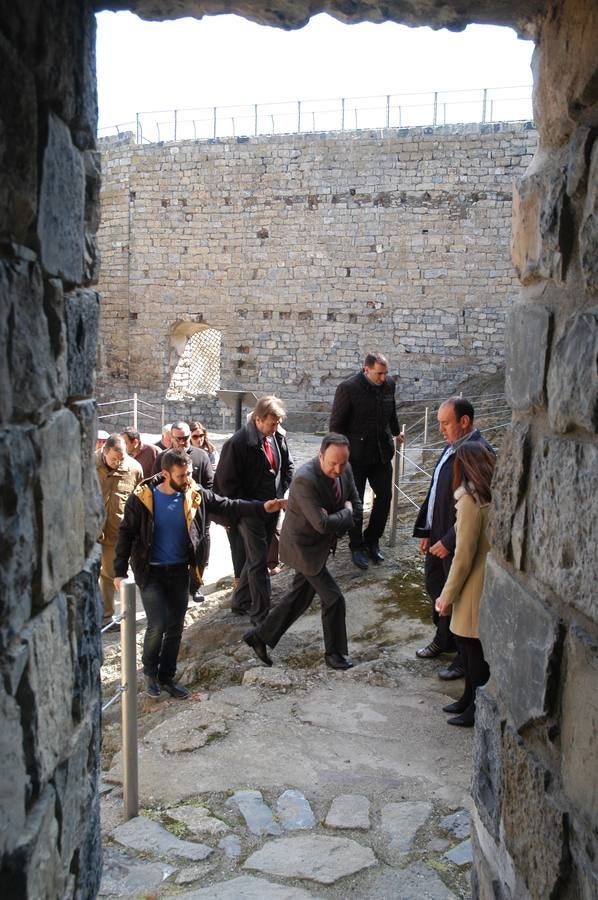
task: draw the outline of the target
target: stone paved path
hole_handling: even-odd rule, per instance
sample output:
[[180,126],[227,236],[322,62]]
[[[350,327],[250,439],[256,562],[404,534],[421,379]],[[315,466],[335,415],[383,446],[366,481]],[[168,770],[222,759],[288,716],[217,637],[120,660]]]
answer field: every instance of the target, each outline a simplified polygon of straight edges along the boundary
[[[372,900],[442,900],[469,896],[469,794],[472,731],[448,727],[441,706],[460,695],[461,684],[439,682],[436,672],[447,660],[416,661],[414,651],[430,634],[429,607],[421,588],[421,572],[414,560],[414,544],[405,527],[395,550],[386,549],[387,561],[365,573],[355,569],[343,544],[331,565],[346,594],[350,651],[356,666],[346,673],[325,668],[318,605],[299,621],[275,648],[273,669],[264,668],[241,640],[248,623],[228,611],[230,591],[223,582],[189,615],[180,656],[180,680],[194,691],[189,701],[139,699],[140,763],[140,816],[124,824],[122,808],[119,712],[111,707],[104,720],[102,822],[105,857],[101,896],[120,898],[208,898],[212,900],[323,900],[327,898]],[[105,641],[106,662],[102,673],[108,697],[118,678],[118,642],[111,638]],[[273,579],[274,600],[283,593],[291,575],[285,569]]]

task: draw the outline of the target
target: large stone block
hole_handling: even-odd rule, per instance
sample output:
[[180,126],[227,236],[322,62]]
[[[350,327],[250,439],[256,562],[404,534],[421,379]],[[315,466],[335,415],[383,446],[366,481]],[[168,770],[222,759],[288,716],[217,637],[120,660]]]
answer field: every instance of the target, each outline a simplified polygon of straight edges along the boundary
[[0,646],[4,650],[28,620],[31,613],[33,584],[38,578],[37,558],[39,549],[38,514],[34,491],[37,480],[37,462],[31,439],[32,429],[15,427],[0,432],[0,519],[0,641]]
[[598,645],[580,628],[576,626],[569,631],[566,642],[566,672],[562,697],[561,732],[561,770],[564,789],[574,808],[585,814],[594,829],[598,829]]
[[491,510],[490,525],[492,545],[507,559],[513,560],[519,569],[524,559],[525,543],[525,494],[527,489],[530,449],[530,426],[517,422],[510,424],[506,430],[498,457],[492,484],[493,502]]
[[29,647],[27,666],[20,686],[18,695],[30,756],[28,762],[34,793],[38,793],[43,785],[51,778],[57,764],[69,747],[73,725],[71,712],[73,696],[73,663],[66,597],[59,593],[45,610],[31,620],[30,626],[22,632],[22,639]]
[[[87,812],[92,806],[97,784],[97,770],[89,772],[89,762],[95,758],[96,767],[100,763],[94,752],[95,748],[92,723],[87,719],[72,737],[68,758],[57,767],[54,779],[56,794],[56,807],[60,830],[59,846],[64,870],[69,872],[73,860],[73,856],[78,847],[81,832],[85,831]],[[99,727],[99,721],[94,725]]]
[[510,312],[505,339],[505,392],[507,401],[513,409],[520,411],[529,411],[545,405],[545,376],[549,350],[552,320],[552,312],[544,306],[529,303],[516,305]]
[[69,410],[63,409],[55,414],[43,428],[39,429],[35,438],[39,460],[40,496],[38,502],[38,512],[41,523],[41,587],[42,597],[38,599],[38,603],[46,601],[82,568],[85,557],[85,517],[81,484],[80,429],[76,418]]
[[582,273],[587,288],[594,291],[598,291],[598,140],[593,147],[588,177],[588,186],[580,233],[580,257]]
[[50,338],[48,320],[45,314],[43,285],[39,268],[36,264],[24,261],[4,262],[0,263],[0,373],[3,389],[0,395],[0,421],[31,419],[41,422],[61,398],[60,375]]
[[37,203],[37,112],[35,86],[32,74],[2,34],[0,34],[0,82],[2,86],[2,103],[0,109],[0,170],[2,174],[0,181],[0,237],[24,241],[29,226],[35,215]]
[[524,176],[513,188],[513,215],[512,260],[521,281],[524,285],[551,278],[559,282],[565,275],[564,268],[563,247],[561,243],[561,221],[563,213],[563,200],[565,193],[565,166],[562,160],[554,154],[544,168]]
[[58,851],[58,825],[55,815],[55,793],[53,787],[47,786],[40,798],[35,802],[28,814],[25,829],[18,835],[18,842],[13,852],[3,860],[3,866],[0,872],[0,895],[7,898],[25,898],[33,900],[63,897],[64,876]]
[[0,756],[5,774],[0,781],[0,820],[2,824],[0,831],[0,857],[12,850],[25,824],[26,815],[25,802],[29,781],[26,770],[23,735],[20,718],[20,710],[14,698],[5,692],[2,680],[0,680],[0,720],[2,724],[0,731]]
[[532,453],[529,492],[528,496],[527,565],[530,572],[556,595],[594,620],[598,620],[598,556],[595,545],[595,537],[598,532],[598,446],[585,442],[581,443],[557,438],[545,438],[537,443]]
[[72,710],[74,718],[80,722],[98,703],[100,687],[100,669],[102,661],[102,651],[100,630],[102,621],[102,606],[98,583],[100,560],[100,548],[96,543],[83,568],[65,587],[69,611],[69,620],[73,626],[74,651],[73,656],[73,703]]
[[476,725],[474,734],[472,796],[481,820],[489,833],[496,842],[499,838],[500,814],[502,796],[501,752],[502,730],[503,725],[497,703],[487,690],[478,690],[476,698]]
[[517,729],[548,714],[552,701],[554,667],[558,658],[559,644],[559,630],[558,623],[535,595],[521,584],[490,555],[487,564],[480,619],[480,636],[495,688],[509,710],[511,718]]
[[97,408],[94,400],[72,402],[70,409],[78,419],[81,431],[81,481],[83,493],[85,510],[85,552],[90,553],[97,540],[104,521],[104,510],[98,481],[94,455],[97,430]]
[[90,290],[77,290],[65,297],[68,349],[68,396],[73,399],[87,397],[93,393],[96,356],[96,350],[100,308],[98,294]]
[[85,176],[82,154],[73,146],[68,127],[52,113],[48,119],[48,135],[43,160],[38,219],[38,233],[41,261],[44,269],[48,274],[60,277],[68,282],[79,284],[83,278],[84,248]]
[[535,758],[516,733],[507,726],[503,740],[503,786],[502,819],[505,846],[532,898],[547,898],[553,896],[568,858],[565,815],[557,806],[550,794],[551,774],[539,760]]
[[548,405],[550,422],[554,431],[562,433],[579,428],[595,433],[598,429],[598,374],[596,361],[598,357],[598,306],[575,315],[565,321],[562,333],[555,343],[548,375]]

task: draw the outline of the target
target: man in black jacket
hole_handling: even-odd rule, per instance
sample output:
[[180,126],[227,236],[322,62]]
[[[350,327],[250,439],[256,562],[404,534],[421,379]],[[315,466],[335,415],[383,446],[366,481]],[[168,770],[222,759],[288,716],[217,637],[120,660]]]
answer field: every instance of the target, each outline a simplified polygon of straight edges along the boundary
[[190,573],[194,573],[200,584],[208,512],[233,521],[246,517],[260,518],[277,513],[287,501],[275,499],[266,502],[225,499],[193,483],[191,461],[183,448],[165,451],[162,460],[163,468],[159,474],[142,482],[128,498],[118,536],[114,564],[114,587],[119,590],[122,579],[126,577],[129,560],[140,592],[147,619],[142,659],[147,695],[158,698],[162,689],[175,698],[185,699],[190,691],[174,682],[178,654],[188,602]]
[[[277,429],[286,412],[280,400],[272,395],[259,399],[247,424],[237,431],[223,446],[216,472],[217,488],[222,495],[233,498],[268,500],[283,497],[292,480],[294,464],[285,438]],[[268,550],[276,527],[277,516],[272,515],[262,519],[244,519],[238,527],[245,546],[246,560],[233,596],[231,607],[233,611],[241,614],[248,613],[253,624],[258,625],[266,616],[270,608],[271,586],[267,563]]]
[[345,434],[350,441],[350,460],[358,493],[363,503],[366,482],[368,480],[374,493],[374,500],[367,528],[363,531],[363,515],[354,515],[354,524],[349,533],[353,563],[363,570],[368,568],[368,555],[376,564],[384,560],[379,545],[389,514],[392,490],[392,461],[395,450],[395,439],[400,431],[396,411],[394,381],[388,377],[388,362],[381,353],[370,353],[365,358],[363,370],[340,384],[336,390],[330,420],[330,432]]
[[[449,628],[451,616],[440,616],[435,609],[435,601],[441,594],[449,572],[456,544],[455,526],[456,516],[453,487],[452,483],[454,456],[457,447],[465,441],[479,441],[492,450],[478,429],[473,429],[474,409],[469,401],[461,397],[452,397],[440,405],[437,416],[440,432],[447,443],[435,467],[427,496],[418,513],[413,534],[420,539],[420,551],[425,554],[425,577],[426,589],[432,601],[432,613],[436,631],[433,639],[428,645],[416,651],[416,656],[421,659],[432,659],[443,653],[456,652],[456,644]],[[452,680],[463,676],[464,672],[461,658],[457,655],[448,667],[439,670],[439,677],[444,680]]]

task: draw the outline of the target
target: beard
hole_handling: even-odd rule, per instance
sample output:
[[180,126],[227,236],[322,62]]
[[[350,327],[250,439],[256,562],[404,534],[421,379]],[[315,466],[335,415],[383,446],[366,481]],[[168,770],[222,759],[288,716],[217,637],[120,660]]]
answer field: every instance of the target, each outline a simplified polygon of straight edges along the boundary
[[177,492],[184,494],[187,490],[187,486],[182,486],[174,482],[169,475],[169,485],[171,489]]

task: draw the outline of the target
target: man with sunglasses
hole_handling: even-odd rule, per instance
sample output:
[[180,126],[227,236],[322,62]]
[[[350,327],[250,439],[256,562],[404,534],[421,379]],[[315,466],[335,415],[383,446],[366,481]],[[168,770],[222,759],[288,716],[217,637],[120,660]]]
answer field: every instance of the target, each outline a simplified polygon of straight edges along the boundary
[[[172,449],[185,450],[192,463],[192,477],[194,482],[202,487],[212,491],[214,475],[212,465],[206,451],[191,445],[191,429],[186,421],[178,421],[171,426]],[[203,602],[205,598],[200,589],[199,583],[194,577],[192,572],[190,583],[190,596],[197,603]],[[202,573],[209,557],[210,547],[209,520],[206,529],[205,539],[203,543],[204,556],[203,563],[200,567]],[[156,457],[152,474],[156,475],[162,472],[164,455],[168,451],[164,451]]]

